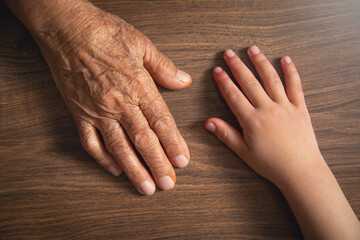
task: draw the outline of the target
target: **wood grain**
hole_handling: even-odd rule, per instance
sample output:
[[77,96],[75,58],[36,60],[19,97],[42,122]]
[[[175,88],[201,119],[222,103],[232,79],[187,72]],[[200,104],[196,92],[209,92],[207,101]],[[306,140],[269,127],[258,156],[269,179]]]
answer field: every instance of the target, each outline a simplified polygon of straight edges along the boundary
[[356,214],[360,216],[360,30],[360,1],[312,0],[298,1],[294,0],[254,1],[250,0],[228,1],[203,0],[191,1],[105,1],[96,0],[94,4],[121,17],[147,35],[159,49],[175,62],[178,67],[190,73],[194,81],[190,88],[180,91],[170,91],[159,88],[191,150],[192,162],[186,169],[177,169],[177,184],[174,190],[166,192],[158,191],[151,197],[139,196],[125,176],[115,178],[103,170],[81,148],[74,123],[53,81],[48,68],[30,34],[1,2],[0,5],[0,238],[5,239],[255,239],[302,239],[301,232],[286,202],[279,191],[270,183],[257,175],[233,153],[202,127],[203,121],[212,116],[220,117],[235,124],[235,119],[218,92],[210,74],[211,69],[217,65],[224,66],[221,56],[224,49],[231,48],[237,51],[246,63],[250,66],[244,50],[253,43],[259,46],[279,71],[279,57],[290,54],[301,74],[307,102],[322,153],[333,171]]

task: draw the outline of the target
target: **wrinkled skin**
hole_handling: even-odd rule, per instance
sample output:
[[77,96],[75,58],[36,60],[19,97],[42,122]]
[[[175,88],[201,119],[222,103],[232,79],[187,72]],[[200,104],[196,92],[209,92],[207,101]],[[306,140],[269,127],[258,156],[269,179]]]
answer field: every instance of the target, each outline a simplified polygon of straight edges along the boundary
[[[188,147],[179,132],[173,119],[154,82],[153,78],[162,86],[172,89],[180,89],[191,85],[191,77],[184,72],[177,69],[173,63],[155,48],[148,38],[121,19],[109,13],[103,11],[91,5],[81,6],[81,12],[77,22],[69,22],[65,19],[58,19],[57,24],[62,21],[66,22],[62,28],[50,26],[35,38],[50,68],[56,83],[76,123],[83,148],[102,166],[117,177],[123,170],[140,193],[150,196],[155,190],[155,181],[160,188],[167,190],[173,188],[175,183],[175,174],[172,164],[177,167],[185,167],[190,157]],[[149,173],[135,154],[134,146],[140,154],[151,171]]]

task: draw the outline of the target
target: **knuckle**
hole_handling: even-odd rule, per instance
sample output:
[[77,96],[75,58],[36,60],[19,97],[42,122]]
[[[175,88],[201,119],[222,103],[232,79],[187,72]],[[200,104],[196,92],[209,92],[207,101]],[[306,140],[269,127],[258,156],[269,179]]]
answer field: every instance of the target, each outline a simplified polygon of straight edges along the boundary
[[139,151],[145,151],[154,147],[157,143],[157,137],[149,130],[141,130],[135,133],[134,132],[132,139],[133,139],[133,143]]
[[271,84],[279,84],[281,82],[279,76],[276,74],[275,73],[271,74],[267,79],[267,82]]
[[162,71],[167,71],[172,70],[170,69],[174,66],[171,60],[169,59],[164,55],[159,52],[158,57],[158,63],[159,69],[161,68],[164,70]]
[[293,64],[292,64],[287,68],[287,72],[291,74],[298,74],[297,70]]
[[117,149],[117,143],[112,139],[109,140],[108,138],[106,145],[107,148],[109,152],[114,153]]
[[238,102],[240,99],[241,94],[239,90],[237,89],[231,89],[227,90],[224,94],[224,98],[228,101],[232,103]]
[[226,72],[224,71],[222,71],[219,75],[218,74],[216,78],[222,81],[218,82],[221,84],[224,84],[224,82],[229,80],[229,78]]
[[132,83],[139,83],[141,84],[148,83],[149,79],[149,77],[145,72],[145,71],[139,69],[139,70],[136,71],[132,73],[131,80]]
[[293,78],[292,87],[297,91],[302,92],[302,88],[300,79],[299,78],[295,78],[294,80]]
[[246,88],[252,88],[257,86],[258,85],[258,81],[256,79],[250,78],[245,78],[247,79],[243,79],[242,84],[243,87]]
[[155,66],[159,69],[167,70],[171,68],[173,65],[171,61],[157,49],[153,46],[152,46],[150,51],[149,58],[149,62]]
[[263,123],[261,119],[257,117],[255,117],[251,119],[252,120],[248,122],[250,129],[257,130],[262,128],[263,127]]
[[93,85],[90,89],[90,94],[96,98],[97,98],[101,100],[107,100],[107,96],[112,94],[113,90],[113,88],[111,88],[107,81],[98,81],[97,83]]
[[153,110],[158,109],[159,112],[163,112],[168,111],[167,107],[163,99],[158,91],[156,90],[151,89],[151,92],[148,92],[145,98],[146,100],[146,104],[143,104],[144,107],[147,107],[153,109]]
[[128,155],[130,153],[130,149],[127,143],[126,139],[122,139],[121,137],[116,137],[114,136],[107,140],[107,144],[106,145],[108,150],[118,158],[120,156]]
[[124,171],[125,171],[127,176],[130,178],[138,178],[143,175],[143,170],[144,172],[143,168],[142,168],[135,164],[125,164],[123,167]]
[[140,33],[142,36],[142,40],[145,42],[143,43],[150,47],[152,46],[155,47],[152,42],[151,39],[150,40],[147,36]]
[[94,152],[98,145],[96,141],[93,139],[91,137],[89,133],[82,133],[80,136],[80,141],[83,148],[86,152],[90,153],[90,154]]
[[127,82],[127,86],[124,87],[124,88],[131,103],[137,105],[142,104],[140,103],[144,101],[144,99],[148,99],[157,91],[154,91],[154,86],[153,81],[149,75],[143,69],[139,69],[139,70],[133,72],[129,78]]
[[241,115],[241,118],[244,119],[244,123],[251,122],[254,117],[256,109],[252,109],[254,110],[245,111],[240,113],[239,115]]
[[95,87],[91,90],[91,95],[95,101],[95,104],[102,109],[106,111],[112,111],[112,109],[117,108],[115,107],[122,103],[118,100],[121,99],[121,92],[117,90],[119,89],[113,87],[108,84],[104,83],[102,83]]
[[233,57],[227,59],[228,64],[232,66],[234,66],[238,65],[240,60],[239,59],[237,56],[233,56]]
[[167,115],[161,115],[160,117],[156,118],[154,122],[152,123],[153,129],[157,132],[164,134],[174,134],[176,131],[175,123],[171,116]]
[[89,153],[92,154],[94,151],[94,145],[95,145],[92,141],[86,140],[85,141],[81,141],[81,144],[84,150]]
[[303,91],[301,85],[302,84],[296,83],[298,84],[294,84],[293,89],[294,87],[295,91],[299,92],[297,93],[302,93]]
[[229,142],[229,132],[227,130],[223,129],[219,131],[217,136],[218,136],[219,139],[226,144]]
[[156,171],[158,173],[167,173],[171,171],[171,167],[169,163],[164,160],[160,160],[162,161],[157,161],[151,164],[148,164],[151,166],[149,166],[152,171]]

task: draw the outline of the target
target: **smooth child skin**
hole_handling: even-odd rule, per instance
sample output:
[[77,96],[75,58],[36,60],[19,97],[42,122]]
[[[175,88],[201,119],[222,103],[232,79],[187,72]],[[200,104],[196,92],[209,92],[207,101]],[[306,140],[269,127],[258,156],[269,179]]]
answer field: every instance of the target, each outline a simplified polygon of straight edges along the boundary
[[251,72],[232,50],[226,50],[223,57],[241,89],[238,88],[223,69],[219,67],[214,67],[213,76],[221,93],[243,129],[243,134],[226,122],[217,118],[210,118],[205,123],[205,128],[213,133],[258,173],[275,184],[283,193],[292,209],[306,239],[360,239],[360,224],[334,177],[320,153],[304,98],[299,75],[290,57],[286,56],[281,59],[281,64],[285,79],[286,89],[283,85],[276,71],[258,47],[252,45],[247,52],[261,79],[263,87]]

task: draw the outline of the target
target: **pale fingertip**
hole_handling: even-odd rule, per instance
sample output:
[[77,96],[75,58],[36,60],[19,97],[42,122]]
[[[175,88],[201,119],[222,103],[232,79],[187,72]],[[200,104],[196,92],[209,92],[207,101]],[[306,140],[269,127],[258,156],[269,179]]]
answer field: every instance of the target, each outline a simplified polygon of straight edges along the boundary
[[218,66],[214,68],[213,71],[215,74],[219,74],[224,70],[220,67]]
[[118,176],[121,174],[121,171],[115,167],[113,166],[109,166],[108,169],[109,172],[113,175],[117,177]]
[[260,49],[255,45],[251,46],[248,50],[248,52],[249,54],[254,56],[260,53]]
[[224,57],[230,58],[235,56],[236,55],[234,51],[230,49],[227,49],[224,53]]
[[290,57],[289,56],[285,56],[283,59],[283,62],[286,64],[290,64],[292,61]]
[[186,156],[182,154],[178,156],[173,159],[173,163],[176,164],[174,165],[180,168],[184,168],[185,167],[189,164],[189,160],[185,157]]
[[191,80],[191,78],[189,74],[181,70],[178,70],[177,73],[176,78],[177,76],[177,80],[184,84],[186,84],[190,82]]
[[216,130],[216,125],[214,123],[210,122],[209,122],[205,124],[205,128],[211,132],[214,133]]
[[155,192],[156,188],[155,184],[147,180],[141,184],[140,187],[141,192],[145,195],[151,195]]
[[158,184],[161,189],[166,190],[170,190],[174,188],[175,184],[171,177],[167,176],[165,176],[158,179]]

